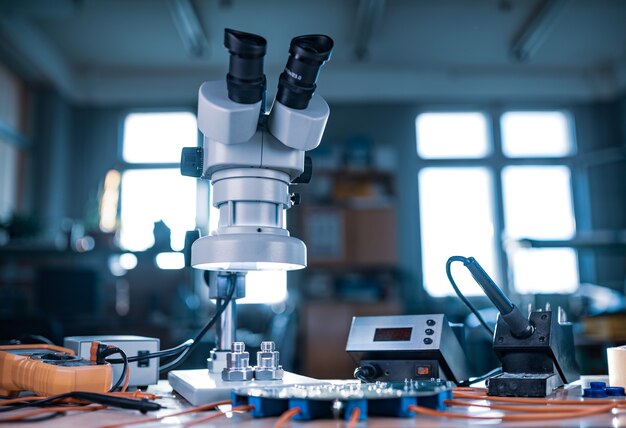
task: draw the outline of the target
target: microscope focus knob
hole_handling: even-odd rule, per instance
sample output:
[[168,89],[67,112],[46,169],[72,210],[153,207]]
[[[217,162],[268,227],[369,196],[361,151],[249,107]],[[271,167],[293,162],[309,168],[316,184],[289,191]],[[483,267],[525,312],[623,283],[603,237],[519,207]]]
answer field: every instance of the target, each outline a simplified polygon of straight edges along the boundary
[[203,149],[199,147],[186,147],[182,149],[181,156],[180,167],[181,175],[185,176],[196,177],[198,178],[202,176],[203,172]]

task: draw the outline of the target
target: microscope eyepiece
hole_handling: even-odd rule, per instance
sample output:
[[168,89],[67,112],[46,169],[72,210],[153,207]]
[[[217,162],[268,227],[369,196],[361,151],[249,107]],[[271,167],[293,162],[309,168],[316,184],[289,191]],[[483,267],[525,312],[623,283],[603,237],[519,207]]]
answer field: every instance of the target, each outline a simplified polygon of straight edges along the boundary
[[334,44],[333,40],[329,37],[324,35],[305,35],[292,39],[289,51],[290,55],[284,71],[280,76],[276,100],[286,106],[295,109],[306,109],[315,90],[320,67],[330,58]]
[[263,59],[266,53],[267,41],[262,37],[254,34],[242,32],[231,29],[225,29],[224,38],[224,46],[228,49],[230,56],[229,71],[227,75],[227,79],[228,97],[235,102],[245,104],[255,104],[263,99],[266,86],[266,80],[263,71]]

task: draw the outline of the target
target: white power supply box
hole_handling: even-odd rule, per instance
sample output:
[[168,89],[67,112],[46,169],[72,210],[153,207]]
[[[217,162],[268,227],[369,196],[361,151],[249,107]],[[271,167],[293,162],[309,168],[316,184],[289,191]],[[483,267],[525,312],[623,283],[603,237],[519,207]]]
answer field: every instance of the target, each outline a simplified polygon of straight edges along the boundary
[[[64,347],[71,349],[80,357],[84,359],[90,359],[91,342],[96,341],[120,348],[129,358],[135,356],[154,353],[160,351],[160,340],[156,338],[128,335],[103,335],[101,336],[73,336],[64,338]],[[129,387],[141,387],[156,384],[159,378],[159,366],[160,358],[155,358],[129,363],[130,374],[129,379]],[[123,368],[123,364],[113,364],[113,384],[121,376]],[[116,354],[110,358],[120,358]]]

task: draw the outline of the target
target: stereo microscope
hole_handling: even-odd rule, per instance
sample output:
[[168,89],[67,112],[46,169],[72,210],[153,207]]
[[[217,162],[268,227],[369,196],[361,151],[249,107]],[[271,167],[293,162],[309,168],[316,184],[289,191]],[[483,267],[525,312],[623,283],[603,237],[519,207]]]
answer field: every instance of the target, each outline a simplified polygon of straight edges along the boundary
[[[214,393],[221,388],[228,391],[240,381],[247,381],[254,377],[271,382],[279,382],[283,372],[278,363],[278,354],[270,343],[263,343],[257,367],[249,367],[249,356],[242,343],[236,341],[236,299],[245,297],[245,273],[249,271],[277,270],[288,271],[306,267],[306,245],[300,240],[291,236],[285,226],[285,211],[299,202],[299,196],[290,191],[289,185],[309,182],[312,164],[304,152],[316,148],[320,143],[329,114],[328,103],[314,91],[320,68],[331,56],[334,41],[326,35],[308,35],[296,37],[291,41],[288,61],[279,79],[277,94],[269,113],[265,112],[266,81],[262,65],[268,43],[263,37],[226,28],[224,43],[230,54],[229,70],[225,80],[206,82],[201,85],[198,96],[198,127],[203,135],[202,147],[184,148],[181,159],[181,174],[211,181],[213,196],[213,204],[219,211],[218,229],[211,234],[195,240],[191,247],[191,264],[194,268],[218,272],[210,285],[210,297],[217,299],[218,309],[223,303],[227,305],[221,314],[217,330],[217,343],[208,362],[208,379],[196,370],[170,372],[170,383],[180,392],[191,391],[184,397],[195,404],[221,396]],[[286,373],[284,377],[297,376],[299,382],[306,378]]]

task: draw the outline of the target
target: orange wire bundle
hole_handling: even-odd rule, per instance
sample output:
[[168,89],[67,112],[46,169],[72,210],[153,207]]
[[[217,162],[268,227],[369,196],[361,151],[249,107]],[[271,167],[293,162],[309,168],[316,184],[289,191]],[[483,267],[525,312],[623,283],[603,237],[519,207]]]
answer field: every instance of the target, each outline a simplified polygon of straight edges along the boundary
[[[187,423],[182,426],[185,428],[205,422],[209,420],[215,419],[227,415],[225,414],[229,412],[220,412],[192,421]],[[231,409],[230,412],[245,411],[254,409],[254,406],[250,405],[244,405],[240,406],[236,406]]]
[[349,419],[347,428],[354,428],[358,422],[360,417],[360,408],[356,407],[352,410],[352,411],[351,415]]
[[[493,415],[472,415],[447,411],[440,411],[420,406],[409,406],[409,410],[419,414],[435,417],[440,417],[475,420],[530,421],[539,421],[559,419],[578,418],[609,412],[616,408],[626,408],[626,402],[607,400],[597,400],[589,401],[577,400],[543,399],[508,397],[492,397],[484,394],[485,390],[480,388],[456,388],[453,392],[454,400],[446,400],[444,404],[452,406],[463,406],[468,407],[473,406],[519,413],[515,414]],[[474,400],[484,400],[496,403],[509,403],[507,404],[482,404],[458,400],[458,398],[462,398]]]
[[282,414],[279,418],[274,426],[274,428],[281,428],[285,425],[284,424],[291,420],[293,417],[301,412],[301,410],[298,406],[293,408],[289,409]]
[[225,400],[198,406],[190,409],[161,416],[136,420],[131,420],[124,422],[115,424],[105,425],[100,428],[117,428],[129,425],[140,424],[159,421],[165,418],[177,416],[192,413],[209,410],[212,410],[221,405],[225,405],[232,404],[232,400]]

